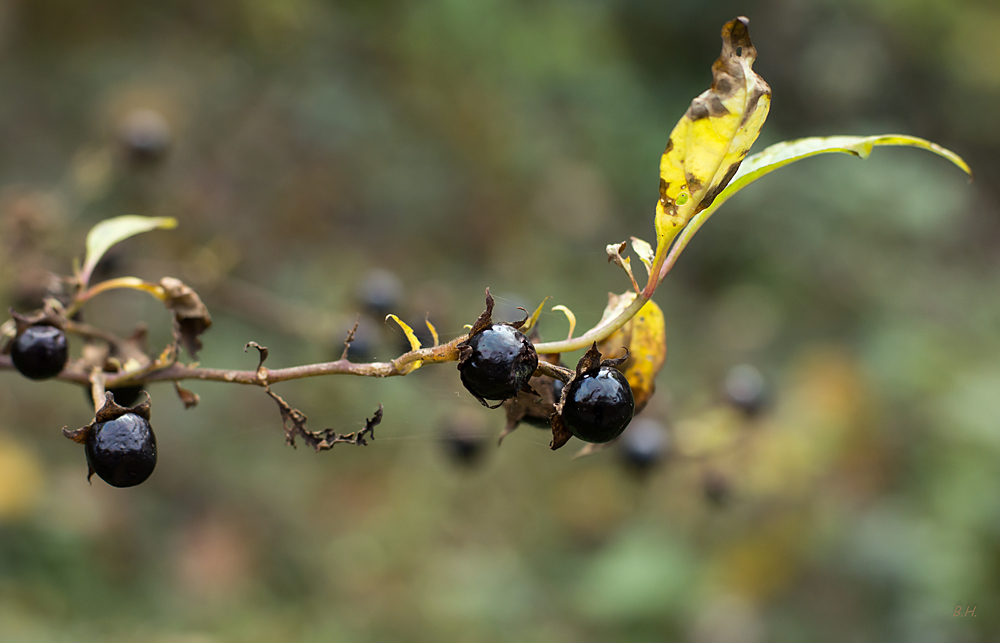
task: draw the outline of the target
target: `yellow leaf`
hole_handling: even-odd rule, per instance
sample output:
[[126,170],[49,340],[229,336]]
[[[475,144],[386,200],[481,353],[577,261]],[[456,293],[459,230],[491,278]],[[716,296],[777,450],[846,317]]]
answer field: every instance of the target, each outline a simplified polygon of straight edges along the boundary
[[769,110],[770,88],[762,78],[751,70],[756,54],[749,36],[747,18],[741,17],[727,23],[722,30],[722,53],[713,66],[713,82],[711,88],[693,100],[689,108],[673,130],[660,164],[660,198],[656,207],[657,258],[662,257],[673,239],[694,215],[708,207],[733,177],[760,131]]
[[629,358],[624,365],[623,371],[632,389],[635,405],[635,413],[639,413],[652,397],[655,391],[655,378],[664,365],[667,350],[665,334],[665,323],[662,311],[654,301],[648,301],[630,321],[600,344],[599,348],[604,358],[617,358],[625,355],[624,347],[629,350]]

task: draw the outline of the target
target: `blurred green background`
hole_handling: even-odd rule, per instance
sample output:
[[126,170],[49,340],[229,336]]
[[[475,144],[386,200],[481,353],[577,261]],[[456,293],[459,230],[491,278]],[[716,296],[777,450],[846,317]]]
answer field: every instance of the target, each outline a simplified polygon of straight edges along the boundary
[[[1000,637],[1000,203],[1000,7],[988,0],[723,1],[177,0],[171,2],[0,0],[0,305],[31,309],[50,271],[67,274],[91,224],[124,213],[177,216],[178,230],[146,234],[117,247],[101,275],[176,276],[196,286],[215,316],[200,359],[205,366],[252,369],[257,360],[240,349],[251,339],[271,347],[270,367],[333,359],[356,314],[363,311],[357,359],[389,359],[406,349],[400,331],[381,322],[383,304],[418,328],[426,314],[447,339],[478,316],[489,285],[509,319],[551,294],[589,328],[599,317],[609,291],[625,291],[625,277],[605,261],[604,245],[634,235],[651,239],[658,161],[670,131],[692,98],[709,86],[722,23],[745,12],[759,56],[755,68],[773,87],[772,112],[757,147],[800,136],[897,132],[930,138],[962,154],[978,175],[973,184],[944,160],[917,150],[879,149],[865,162],[838,155],[810,160],[769,176],[734,198],[700,233],[655,297],[666,314],[669,357],[644,418],[668,427],[670,448],[664,464],[643,476],[624,468],[618,448],[574,461],[578,441],[553,454],[545,432],[524,426],[494,449],[504,418],[464,393],[452,365],[384,381],[332,377],[282,384],[276,391],[311,417],[312,428],[358,429],[381,401],[386,414],[372,445],[317,454],[284,446],[277,409],[259,389],[189,382],[203,402],[186,412],[169,385],[151,386],[161,461],[149,483],[126,491],[87,481],[84,454],[59,431],[89,423],[92,413],[81,390],[0,372],[0,641],[190,643],[298,641],[690,641],[702,643],[785,641],[992,641]],[[124,333],[145,319],[157,347],[170,337],[165,311],[138,293],[111,293],[87,305],[87,320]],[[767,405],[751,418],[726,401],[722,381],[737,364],[751,364],[765,376]],[[484,437],[483,457],[465,466],[449,456],[446,426]],[[564,337],[566,319],[549,312],[540,321],[543,339]]]

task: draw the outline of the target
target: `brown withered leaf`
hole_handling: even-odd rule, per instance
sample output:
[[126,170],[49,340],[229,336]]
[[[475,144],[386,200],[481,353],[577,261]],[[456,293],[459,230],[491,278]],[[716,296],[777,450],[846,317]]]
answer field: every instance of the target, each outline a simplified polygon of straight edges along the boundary
[[180,383],[175,381],[175,390],[178,396],[184,405],[185,409],[189,409],[195,407],[199,403],[200,399],[199,395],[181,386]]
[[554,381],[551,377],[543,376],[532,376],[528,383],[532,391],[520,391],[516,397],[504,401],[502,405],[506,413],[507,422],[498,440],[498,444],[502,443],[503,439],[523,422],[528,423],[540,428],[548,426],[551,418],[555,413],[555,400]]
[[[383,405],[379,404],[373,416],[367,419],[364,428],[358,431],[345,434],[338,433],[333,429],[326,429],[319,431],[309,431],[306,426],[307,416],[299,410],[291,407],[286,401],[271,390],[270,385],[263,385],[265,392],[277,403],[282,418],[286,439],[286,443],[294,447],[296,437],[300,437],[317,452],[332,449],[337,443],[347,443],[359,446],[366,446],[369,438],[374,439],[374,428],[381,422],[383,415]],[[258,349],[262,348],[252,342]],[[260,351],[263,358],[264,353]]]
[[492,313],[495,304],[494,300],[488,287],[485,292],[486,298],[486,309],[479,317],[472,327],[469,333],[470,338],[488,327],[492,324]]
[[551,450],[557,450],[566,444],[573,435],[565,426],[560,414],[557,414],[552,417],[551,422],[553,437],[550,445]]
[[624,270],[629,278],[635,291],[639,292],[640,289],[632,271],[630,257],[622,257],[622,253],[626,251],[627,243],[623,242],[616,244],[610,244],[606,246],[606,250],[609,263],[613,262]]
[[593,344],[579,361],[576,367],[576,378],[584,374],[598,369],[602,363],[602,357],[601,353],[598,349],[596,341]]
[[194,290],[179,280],[171,277],[163,277],[160,282],[166,296],[165,305],[174,314],[174,331],[175,339],[180,342],[192,357],[197,359],[197,352],[202,346],[199,336],[211,326],[212,322],[208,309]]

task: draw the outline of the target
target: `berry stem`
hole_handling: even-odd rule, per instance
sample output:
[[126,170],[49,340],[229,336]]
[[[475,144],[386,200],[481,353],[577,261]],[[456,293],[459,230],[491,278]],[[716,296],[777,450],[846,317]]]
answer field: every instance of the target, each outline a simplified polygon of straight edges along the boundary
[[166,301],[166,294],[163,288],[158,284],[147,282],[135,277],[120,277],[98,283],[77,294],[65,312],[67,318],[71,317],[88,301],[95,296],[109,290],[125,288],[144,291],[162,301]]

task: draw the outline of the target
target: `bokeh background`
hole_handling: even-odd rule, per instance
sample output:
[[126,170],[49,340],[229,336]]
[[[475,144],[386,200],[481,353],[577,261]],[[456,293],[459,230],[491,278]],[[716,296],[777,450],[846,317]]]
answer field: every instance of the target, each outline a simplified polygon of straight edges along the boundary
[[[635,235],[651,240],[659,155],[690,99],[708,86],[723,22],[745,12],[759,53],[756,69],[774,88],[771,114],[757,147],[802,135],[903,133],[930,138],[964,155],[978,175],[974,184],[939,157],[911,149],[878,149],[864,162],[841,155],[812,159],[767,177],[730,201],[699,234],[655,297],[666,313],[669,354],[656,397],[641,417],[666,432],[662,464],[639,475],[617,447],[574,461],[578,441],[553,454],[545,432],[525,426],[494,448],[504,418],[471,400],[448,364],[385,382],[332,376],[276,387],[319,428],[358,429],[380,401],[387,409],[373,445],[318,454],[284,446],[277,409],[260,390],[212,383],[189,384],[203,400],[186,412],[169,385],[151,386],[160,465],[148,483],[125,491],[87,482],[83,451],[59,431],[89,423],[92,412],[79,388],[0,373],[0,640],[186,643],[302,641],[689,641],[704,643],[783,641],[986,641],[1000,638],[1000,183],[1000,7],[988,0],[728,1],[184,0],[170,2],[0,0],[0,304],[31,309],[50,271],[67,274],[94,222],[123,213],[177,216],[178,230],[145,234],[117,247],[100,275],[176,276],[197,287],[215,317],[200,360],[207,366],[251,369],[257,361],[241,349],[251,339],[271,347],[270,367],[333,359],[357,313],[363,312],[356,359],[388,359],[406,348],[399,329],[380,320],[392,311],[419,328],[425,315],[450,339],[479,314],[489,285],[509,319],[551,294],[589,327],[599,318],[608,291],[625,291],[625,277],[605,260],[604,245]],[[144,319],[158,347],[169,339],[166,312],[155,302],[129,292],[107,294],[86,307],[87,320],[124,333]],[[736,365],[745,388],[764,378],[764,406],[753,415],[728,401],[723,383]],[[463,463],[449,429],[481,439],[479,455]],[[566,319],[548,312],[540,323],[546,340],[565,336]]]

